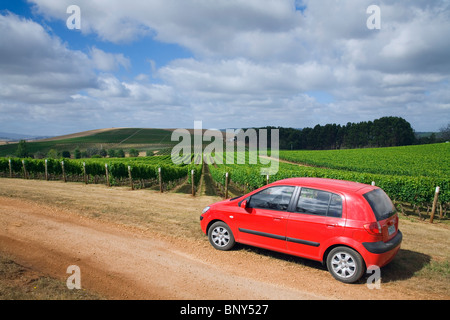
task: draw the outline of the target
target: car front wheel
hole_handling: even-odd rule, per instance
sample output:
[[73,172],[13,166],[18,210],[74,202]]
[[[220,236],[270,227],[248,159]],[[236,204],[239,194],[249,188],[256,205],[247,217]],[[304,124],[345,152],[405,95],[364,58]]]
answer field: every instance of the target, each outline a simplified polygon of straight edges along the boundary
[[362,276],[364,272],[365,265],[363,260],[360,254],[354,250],[350,248],[346,247],[336,247],[328,253],[327,262],[327,266],[329,271],[335,279],[345,283],[352,283],[358,281]]
[[210,242],[213,247],[219,250],[225,250],[223,251],[230,250],[234,246],[235,240],[231,230],[228,225],[223,222],[219,221],[213,224],[209,229],[208,233],[208,237]]

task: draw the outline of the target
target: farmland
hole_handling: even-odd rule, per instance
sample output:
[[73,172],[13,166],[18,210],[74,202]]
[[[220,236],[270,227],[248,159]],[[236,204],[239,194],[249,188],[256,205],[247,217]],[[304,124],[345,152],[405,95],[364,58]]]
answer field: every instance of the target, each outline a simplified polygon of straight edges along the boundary
[[160,179],[162,183],[168,184],[187,177],[191,178],[190,172],[194,169],[194,178],[197,183],[202,175],[202,166],[193,164],[188,165],[182,164],[177,165],[172,163],[170,156],[154,156],[156,157],[118,158],[82,159],[20,159],[16,158],[10,159],[4,158],[0,158],[0,171],[4,176],[28,178],[52,180],[53,179],[68,181],[97,183],[101,181],[106,181],[110,185],[115,185],[130,184],[130,177],[134,180],[139,182],[139,186],[152,185],[158,184]]
[[[450,166],[449,162],[450,144],[443,143],[439,144],[389,148],[318,151],[280,151],[280,161],[277,165],[276,173],[268,176],[261,174],[263,168],[267,168],[268,162],[248,152],[236,152],[231,155],[232,161],[227,160],[227,153],[222,153],[223,164],[211,163],[208,169],[213,180],[223,188],[226,183],[225,179],[227,175],[230,182],[243,192],[251,191],[273,181],[291,177],[316,177],[347,180],[369,184],[374,183],[384,189],[393,200],[424,206],[429,205],[433,200],[436,187],[440,187],[439,202],[445,206],[450,202]],[[184,179],[191,179],[190,173],[194,170],[196,184],[200,181],[203,169],[200,164],[195,165],[193,160],[190,164],[174,164],[169,154],[160,156],[128,158],[68,159],[36,159],[0,158],[0,172],[3,176],[35,178],[42,179],[46,171],[49,177],[59,179],[64,173],[64,180],[97,182],[107,180],[109,184],[116,185],[127,184],[130,177],[145,186],[145,181],[157,183],[160,169],[162,182],[169,184]],[[249,159],[252,155],[260,161],[254,164],[249,164]],[[194,155],[186,154],[186,159],[194,159]]]
[[[116,128],[118,129],[101,130],[58,137],[50,139],[35,141],[31,141],[27,143],[28,153],[33,154],[40,152],[46,155],[51,149],[61,152],[67,150],[72,152],[77,148],[84,151],[90,148],[95,148],[107,150],[110,149],[122,149],[126,150],[132,148],[136,148],[145,151],[155,151],[164,150],[173,146],[176,142],[171,141],[172,130],[160,129],[132,128]],[[10,144],[0,145],[0,156],[14,156],[17,148],[17,143],[8,143]]]
[[[355,181],[369,184],[374,183],[384,189],[393,200],[426,207],[432,203],[436,186],[440,187],[439,203],[446,207],[450,201],[450,143],[444,143],[396,147],[331,150],[322,151],[296,150],[280,150],[275,172],[268,177],[262,174],[262,170],[273,164],[276,159],[268,159],[249,152],[241,152],[214,154],[214,157],[222,157],[222,164],[212,162],[208,167],[208,173],[219,189],[223,189],[226,183],[225,178],[228,172],[229,181],[235,188],[237,192],[245,192],[253,190],[275,180],[292,177],[319,177]],[[184,179],[191,183],[191,171],[194,170],[196,185],[200,181],[204,168],[198,164],[173,163],[169,153],[178,141],[171,141],[172,130],[133,128],[117,128],[87,132],[27,143],[28,155],[39,151],[41,155],[50,150],[56,150],[58,154],[63,150],[70,150],[72,159],[44,157],[48,159],[14,158],[18,144],[0,145],[0,156],[9,156],[0,159],[0,175],[4,176],[43,179],[62,179],[70,181],[84,181],[90,183],[107,183],[113,186],[130,184],[130,178],[137,182],[135,187],[145,187],[157,184],[159,179],[167,186],[174,186]],[[84,151],[94,148],[102,150],[137,148],[154,156],[116,158],[111,154],[85,159],[74,159],[73,149]],[[184,160],[194,160],[193,154],[184,154]],[[252,156],[259,160],[249,163]],[[212,155],[205,155],[205,159],[212,159]],[[64,173],[61,162],[64,161]]]
[[280,151],[280,159],[286,160],[298,163],[321,167],[369,173],[412,176],[441,177],[446,177],[450,176],[450,143],[442,143],[438,144],[420,145],[397,147],[357,149],[317,151]]
[[[192,260],[208,261],[194,268],[209,267],[221,259],[232,264],[229,270],[242,269],[242,260],[265,261],[260,272],[265,277],[257,279],[264,284],[280,272],[279,265],[286,266],[281,281],[298,290],[308,283],[308,291],[329,297],[330,285],[337,290],[331,297],[356,298],[354,290],[359,290],[359,298],[386,299],[386,293],[393,298],[448,298],[448,292],[448,221],[447,212],[449,203],[448,144],[438,144],[403,148],[388,148],[330,151],[280,151],[277,173],[268,177],[261,174],[261,168],[268,168],[267,159],[260,158],[257,164],[248,164],[251,154],[247,152],[228,154],[234,163],[226,163],[227,153],[222,154],[224,164],[175,164],[167,154],[144,157],[72,159],[47,159],[47,171],[44,159],[0,158],[0,199],[9,216],[21,221],[8,224],[7,232],[11,234],[11,250],[22,245],[13,239],[27,228],[29,237],[41,231],[32,242],[39,245],[41,237],[57,237],[55,231],[46,233],[38,228],[40,222],[55,227],[55,222],[51,216],[54,212],[56,219],[73,219],[69,227],[77,234],[79,219],[76,215],[88,216],[93,231],[102,220],[133,227],[132,235],[122,239],[131,246],[123,249],[101,248],[90,249],[87,245],[84,256],[91,257],[94,249],[96,258],[106,262],[82,258],[78,263],[85,270],[104,270],[118,256],[122,257],[136,246],[135,231],[144,232],[144,240],[151,229],[150,244],[156,236],[166,241],[171,237],[170,243],[162,243],[161,247],[171,247],[175,242],[180,244],[174,251],[183,255],[166,257],[165,251],[151,257],[154,261],[135,261],[136,257],[147,257],[148,243],[145,244],[144,254],[137,252],[127,256],[127,265],[133,266],[134,274],[143,274],[142,266],[150,264],[161,265],[160,259],[174,261],[182,260],[183,268],[176,273],[189,277]],[[421,223],[422,228],[417,228],[419,219],[400,214],[406,239],[398,258],[383,273],[383,293],[370,291],[362,283],[348,291],[347,287],[327,281],[325,272],[300,259],[287,259],[278,255],[245,248],[232,253],[231,261],[215,252],[212,258],[204,237],[198,230],[198,215],[203,207],[222,198],[225,184],[230,183],[229,197],[253,190],[271,181],[294,176],[324,177],[369,183],[373,181],[385,190],[399,204],[411,203],[423,211],[433,198],[435,186],[441,186],[439,201],[445,214],[433,224]],[[118,282],[112,293],[110,286],[102,289],[114,297],[121,297],[125,289],[129,297],[151,297],[157,290],[141,292],[141,296],[134,296],[133,285],[122,285]],[[35,260],[44,269],[58,259],[53,248],[45,248],[50,260],[43,262],[40,254]],[[101,239],[93,238],[89,245],[109,243],[111,235],[105,233]],[[190,195],[190,174],[193,169],[197,193],[195,197]],[[100,273],[96,280],[110,285],[110,278]],[[156,192],[159,182],[159,167],[165,192]],[[291,278],[294,270],[302,280],[293,284]],[[175,278],[160,286],[174,286],[179,278]],[[61,234],[66,234],[69,225],[63,222]],[[301,297],[302,292],[293,292],[291,297]],[[36,223],[27,222],[29,212]],[[131,173],[132,181],[135,191],[129,190]],[[174,297],[171,289],[169,294],[161,296],[165,298]],[[183,297],[184,291],[180,289],[177,297]],[[102,285],[93,286],[94,280],[89,279],[93,289]],[[194,155],[188,154],[186,159],[195,159]],[[409,172],[399,171],[407,165]],[[228,288],[228,294],[234,294],[233,288]],[[62,266],[53,267],[55,274]],[[70,265],[72,257],[63,262]],[[203,291],[203,287],[198,289],[200,298]],[[320,289],[314,289],[317,283],[321,283]],[[26,220],[20,211],[27,212]],[[239,164],[245,156],[246,164]],[[113,272],[124,272],[128,267]],[[215,273],[208,281],[214,281]],[[352,166],[344,167],[345,161]],[[32,249],[26,252],[32,256]],[[59,243],[58,239],[50,243]],[[424,161],[416,161],[415,157]],[[229,180],[225,180],[227,172]]]
[[[389,148],[340,150],[320,151],[280,151],[279,171],[268,178],[270,182],[289,177],[319,177],[354,181],[369,184],[373,182],[385,190],[394,200],[407,202],[413,204],[423,204],[432,202],[436,186],[441,187],[440,201],[445,204],[450,203],[450,144],[444,143],[440,144]],[[210,166],[211,175],[221,184],[225,183],[225,174],[228,173],[232,181],[250,190],[260,187],[266,183],[266,177],[259,173],[264,164],[246,165],[240,165],[235,163]]]

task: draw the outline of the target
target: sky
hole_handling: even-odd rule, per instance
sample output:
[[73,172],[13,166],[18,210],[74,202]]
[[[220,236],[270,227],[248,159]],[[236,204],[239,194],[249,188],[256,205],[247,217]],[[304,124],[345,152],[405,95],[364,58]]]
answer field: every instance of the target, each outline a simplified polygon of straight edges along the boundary
[[[397,116],[406,119],[416,131],[437,131],[450,121],[450,1],[420,0],[402,1],[360,0],[100,0],[0,0],[0,132],[22,133],[43,136],[59,135],[94,129],[117,127],[158,128],[194,128],[194,121],[201,121],[204,129],[242,128],[268,126],[303,128],[332,123],[344,125],[349,122],[371,121],[384,116]],[[67,9],[72,5],[79,7],[79,13]]]

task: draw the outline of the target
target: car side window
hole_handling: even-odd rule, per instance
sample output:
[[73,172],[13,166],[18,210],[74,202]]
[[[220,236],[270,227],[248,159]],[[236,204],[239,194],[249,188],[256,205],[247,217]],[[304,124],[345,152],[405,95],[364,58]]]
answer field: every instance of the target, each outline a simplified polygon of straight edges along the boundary
[[340,217],[342,216],[342,199],[339,195],[324,191],[314,189],[306,188],[302,188],[298,201],[296,209],[297,212],[302,213],[319,215],[323,216]]
[[331,194],[330,206],[329,204],[329,206],[327,215],[333,217],[339,217],[339,219],[342,215],[342,197],[336,194]]
[[252,208],[269,209],[273,210],[286,211],[287,209],[295,187],[291,186],[276,186],[274,187],[270,187],[259,192],[251,196],[249,201],[248,206]]

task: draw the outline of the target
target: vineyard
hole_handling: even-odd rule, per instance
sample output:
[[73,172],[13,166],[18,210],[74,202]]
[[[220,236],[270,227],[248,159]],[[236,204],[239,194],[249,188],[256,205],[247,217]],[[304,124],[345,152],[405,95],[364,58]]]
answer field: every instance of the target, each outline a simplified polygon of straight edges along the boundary
[[418,176],[433,177],[450,177],[450,143],[439,143],[441,144],[418,145],[398,147],[357,149],[317,151],[280,151],[280,159],[298,163],[321,167],[351,171],[392,175]]
[[[269,182],[292,177],[315,177],[337,179],[353,181],[369,184],[374,183],[385,190],[393,200],[401,201],[416,204],[431,203],[434,197],[436,186],[440,187],[440,194],[439,198],[442,203],[446,204],[450,203],[450,180],[449,176],[438,177],[417,175],[413,176],[373,173],[361,171],[356,171],[332,169],[319,167],[303,166],[290,163],[280,162],[278,173],[269,177]],[[248,190],[252,190],[262,186],[267,183],[267,177],[260,174],[260,170],[263,165],[255,165],[223,164],[224,165],[209,166],[212,178],[224,185],[227,172],[230,180]],[[284,155],[290,152],[283,152]],[[292,162],[293,157],[289,158]]]
[[189,183],[191,182],[191,172],[194,171],[194,182],[198,183],[202,173],[202,165],[186,164],[173,164],[171,161],[171,156],[165,156],[126,158],[67,159],[36,159],[0,158],[0,172],[3,176],[52,180],[56,179],[60,180],[90,183],[102,183],[106,181],[109,185],[114,186],[122,185],[137,182],[138,187],[152,186],[161,183],[168,185],[181,179],[187,178]]
[[[223,164],[209,162],[208,171],[216,185],[221,189],[230,182],[241,193],[249,192],[270,182],[291,177],[316,177],[347,180],[370,184],[374,183],[386,191],[393,200],[414,205],[428,206],[433,202],[436,186],[440,187],[439,204],[447,208],[450,202],[450,144],[440,144],[389,148],[317,151],[280,151],[280,159],[277,173],[269,176],[261,175],[261,169],[268,167],[268,162],[261,159],[255,164],[249,164],[250,152],[236,152],[231,155],[222,154]],[[36,159],[0,158],[0,176],[11,177],[72,181],[91,183],[107,183],[112,186],[134,184],[142,188],[164,183],[167,189],[183,181],[191,184],[192,172],[194,173],[194,185],[198,185],[203,172],[202,165],[194,161],[194,155],[185,155],[191,160],[191,164],[173,163],[169,154],[160,156],[128,158],[64,159]],[[212,160],[211,155],[205,155],[206,160]]]

